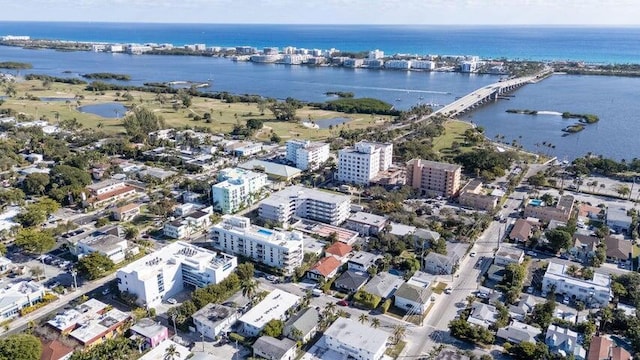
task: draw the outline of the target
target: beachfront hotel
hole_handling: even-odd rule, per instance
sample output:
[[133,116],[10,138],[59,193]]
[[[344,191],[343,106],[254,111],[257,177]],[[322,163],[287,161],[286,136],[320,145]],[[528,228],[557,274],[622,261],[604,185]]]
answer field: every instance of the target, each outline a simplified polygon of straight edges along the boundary
[[225,215],[219,223],[210,228],[211,239],[214,247],[223,251],[248,257],[256,261],[272,267],[280,269],[286,274],[291,274],[295,268],[302,264],[303,256],[303,237],[301,233],[275,230],[252,225],[249,218],[238,216]]
[[119,290],[137,296],[139,304],[153,307],[159,304],[164,300],[171,297],[186,288],[201,288],[211,284],[217,284],[231,274],[237,266],[237,257],[209,250],[183,242],[177,241],[142,258],[117,271],[117,281]]
[[350,197],[342,194],[308,188],[302,186],[295,185],[286,188],[271,195],[266,199],[261,201],[259,207],[259,215],[262,219],[274,221],[285,226],[293,221],[295,217],[318,221],[333,225],[338,225],[344,222],[349,215],[351,203]]
[[385,171],[391,166],[392,162],[393,144],[389,143],[377,143],[361,141],[355,144],[353,148],[342,149],[338,153],[338,167],[337,180],[343,182],[364,185],[368,185],[373,178],[381,171]]

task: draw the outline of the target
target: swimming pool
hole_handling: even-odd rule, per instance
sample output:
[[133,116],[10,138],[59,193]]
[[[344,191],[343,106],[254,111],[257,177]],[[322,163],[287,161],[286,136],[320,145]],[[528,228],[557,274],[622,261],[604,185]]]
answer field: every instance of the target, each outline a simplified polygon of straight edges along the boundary
[[530,205],[535,206],[543,206],[544,204],[544,202],[540,199],[531,199],[529,202]]
[[260,234],[269,236],[273,234],[272,232],[264,229],[259,229],[257,232]]

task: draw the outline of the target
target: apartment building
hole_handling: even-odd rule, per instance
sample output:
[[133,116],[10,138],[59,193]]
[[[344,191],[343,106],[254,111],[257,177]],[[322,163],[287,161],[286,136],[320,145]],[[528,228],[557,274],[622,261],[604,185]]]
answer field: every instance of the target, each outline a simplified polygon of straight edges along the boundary
[[191,212],[182,218],[165,223],[163,227],[163,232],[165,236],[176,239],[181,239],[203,230],[210,226],[210,217],[212,213],[212,207],[209,207]]
[[334,225],[338,225],[344,222],[349,215],[351,203],[351,198],[346,195],[308,188],[302,186],[294,185],[272,194],[266,199],[261,201],[259,207],[259,216],[266,220],[271,220],[281,224],[285,225],[291,223],[294,217],[298,217],[322,222]]
[[385,331],[368,326],[347,318],[338,317],[330,327],[325,331],[324,335],[325,343],[328,348],[351,358],[365,360],[374,360],[383,359],[390,334]]
[[4,321],[18,316],[21,309],[30,306],[41,301],[45,295],[46,289],[39,283],[32,281],[22,281],[20,282],[6,285],[0,289],[0,321]]
[[409,70],[412,66],[412,61],[410,60],[389,60],[384,63],[385,68],[391,69],[404,70]]
[[570,195],[565,195],[560,197],[556,206],[547,206],[540,200],[536,199],[530,200],[529,204],[525,207],[524,214],[525,218],[530,217],[539,219],[548,222],[552,220],[563,222],[567,222],[570,218],[573,210],[574,202],[574,197]]
[[329,156],[330,148],[328,143],[318,142],[311,142],[307,140],[290,140],[286,142],[286,159],[294,164],[298,169],[305,170],[312,170],[317,168],[326,161],[328,160]]
[[612,297],[611,286],[611,279],[606,275],[595,272],[592,279],[585,279],[579,276],[579,274],[571,275],[567,273],[567,265],[550,261],[544,276],[542,287],[543,291],[549,291],[555,287],[555,294],[563,294],[573,299],[582,301],[588,306],[607,306]]
[[258,198],[257,195],[267,183],[267,175],[263,173],[259,173],[239,168],[222,169],[218,175],[218,183],[212,186],[212,192],[214,207],[218,210],[225,214],[230,214],[239,210],[243,207],[253,204]]
[[274,319],[285,321],[288,317],[287,313],[301,301],[300,297],[290,293],[277,289],[273,289],[265,298],[246,313],[238,320],[242,325],[242,332],[249,336],[257,336],[268,322]]
[[89,193],[88,199],[85,202],[94,206],[99,206],[108,203],[117,201],[136,194],[136,192],[134,188],[126,184],[124,181],[112,179],[108,179],[88,186],[86,188]]
[[242,255],[269,266],[281,269],[285,274],[291,274],[295,268],[302,264],[303,256],[303,237],[301,233],[268,229],[250,224],[250,219],[245,217],[225,215],[220,223],[214,225],[210,230],[213,246],[226,252]]
[[177,241],[128,265],[117,272],[117,281],[119,290],[138,296],[138,303],[152,308],[166,299],[186,288],[204,287],[210,284],[217,284],[231,274],[237,266],[237,257],[209,250],[183,242]]
[[406,177],[408,185],[415,189],[419,189],[422,194],[430,196],[440,196],[451,197],[456,195],[460,188],[461,166],[453,164],[417,159],[412,159],[407,164],[407,173]]
[[337,178],[340,182],[368,185],[372,179],[376,177],[379,172],[388,170],[392,163],[393,144],[389,144],[366,142],[363,141],[355,144],[353,148],[342,149],[338,153],[338,169]]
[[139,251],[138,247],[128,242],[124,237],[124,229],[118,226],[107,225],[90,232],[84,232],[78,235],[65,239],[71,253],[80,258],[95,252],[101,253],[117,264],[125,260],[128,253],[135,256]]
[[474,209],[490,211],[497,206],[499,198],[485,193],[482,181],[476,179],[471,181],[460,190],[460,194],[457,201],[463,206],[469,207]]

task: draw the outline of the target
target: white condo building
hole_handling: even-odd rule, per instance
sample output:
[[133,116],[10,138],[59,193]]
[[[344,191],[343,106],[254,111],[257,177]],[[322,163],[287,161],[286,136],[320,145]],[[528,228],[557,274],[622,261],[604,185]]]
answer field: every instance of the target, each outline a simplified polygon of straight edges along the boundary
[[408,70],[412,67],[412,61],[410,60],[389,60],[384,63],[385,68],[391,69]]
[[338,317],[329,328],[325,331],[324,335],[325,343],[328,348],[353,359],[370,360],[378,360],[383,358],[387,345],[390,334],[385,331],[362,324],[354,320],[341,317]]
[[237,257],[209,250],[183,242],[177,241],[166,246],[128,265],[117,272],[118,290],[136,295],[139,303],[148,307],[153,307],[160,304],[162,300],[168,298],[186,288],[204,287],[210,284],[217,284],[231,274],[237,266]]
[[547,269],[543,278],[542,291],[550,291],[555,288],[555,294],[562,294],[568,296],[573,299],[582,301],[588,306],[593,306],[602,307],[607,306],[612,298],[611,285],[611,280],[609,276],[595,272],[592,279],[588,280],[582,278],[578,275],[575,276],[567,274],[567,265],[551,261],[548,265]]
[[286,159],[295,164],[295,167],[302,170],[315,169],[328,160],[329,157],[330,147],[328,143],[316,142],[311,142],[307,140],[290,140],[286,142]]
[[253,204],[257,199],[257,195],[267,183],[267,175],[263,173],[259,173],[239,168],[222,169],[218,175],[219,183],[212,186],[212,195],[215,208],[225,214],[233,213],[239,210],[243,207]]
[[337,179],[342,182],[366,185],[381,171],[385,171],[391,166],[392,162],[393,144],[373,143],[363,141],[355,144],[353,148],[343,149],[338,152],[338,170]]
[[411,64],[411,68],[414,69],[430,70],[434,70],[436,66],[435,62],[427,60],[413,60]]
[[287,318],[287,312],[299,303],[301,298],[295,295],[279,289],[274,289],[260,302],[240,318],[239,321],[242,325],[242,332],[250,337],[258,336],[266,324],[270,321],[274,319],[285,321]]
[[277,268],[282,269],[284,273],[289,274],[293,272],[295,268],[302,264],[303,256],[303,235],[297,232],[280,231],[252,225],[249,218],[237,216],[224,215],[220,223],[214,225],[210,230],[213,246],[226,252],[246,256],[258,262]]
[[319,221],[333,225],[338,225],[344,222],[349,215],[351,203],[351,198],[346,195],[313,189],[295,185],[286,188],[273,194],[266,199],[260,202],[259,209],[259,216],[266,220],[271,220],[281,224],[285,227],[296,217]]

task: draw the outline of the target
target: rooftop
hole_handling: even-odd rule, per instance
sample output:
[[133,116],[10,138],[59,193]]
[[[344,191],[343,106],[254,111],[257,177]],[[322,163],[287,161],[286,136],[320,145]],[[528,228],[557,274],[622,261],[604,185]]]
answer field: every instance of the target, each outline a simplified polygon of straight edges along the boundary
[[175,347],[178,354],[175,358],[178,359],[187,359],[190,353],[189,349],[168,339],[162,342],[152,349],[147,353],[137,360],[165,360],[165,356],[167,348],[171,346]]
[[499,256],[501,257],[508,258],[514,261],[520,261],[520,260],[524,254],[524,250],[519,249],[511,246],[500,246],[495,256]]
[[348,221],[351,221],[373,226],[379,227],[385,224],[388,220],[388,218],[384,216],[381,216],[370,213],[362,212],[357,212],[349,217]]
[[414,159],[409,161],[412,162],[418,161],[420,165],[436,169],[450,171],[455,171],[463,168],[459,165],[441,162],[437,162],[428,160],[418,159]]
[[313,328],[317,326],[320,319],[318,310],[312,307],[310,307],[301,311],[286,322],[285,328],[296,328],[304,334],[308,334]]
[[136,324],[129,329],[134,332],[147,338],[152,338],[159,334],[164,332],[166,328],[160,323],[148,318],[144,318],[137,321]]
[[128,185],[116,189],[96,196],[90,200],[94,202],[98,201],[102,201],[119,195],[124,194],[131,191],[135,191],[135,188],[132,187]]
[[383,257],[369,252],[362,251],[358,251],[354,253],[354,254],[349,260],[349,262],[362,265],[368,266],[374,263],[377,259]]
[[296,342],[287,338],[284,338],[281,340],[268,336],[260,336],[253,345],[254,353],[259,353],[264,355],[271,359],[280,359],[291,349],[296,346]]
[[140,204],[134,203],[129,203],[131,204],[127,204],[116,209],[116,211],[122,213],[138,208],[140,208]]
[[535,343],[535,337],[541,334],[542,330],[533,326],[514,320],[511,324],[505,327],[498,329],[497,336],[506,340],[520,343],[521,342],[530,342]]
[[432,292],[429,288],[421,287],[407,283],[404,283],[399,287],[395,293],[395,296],[415,302],[425,304],[430,298]]
[[261,204],[273,206],[278,206],[284,203],[288,203],[293,200],[298,199],[312,199],[312,200],[329,204],[341,204],[350,201],[350,197],[346,195],[342,194],[319,190],[311,188],[307,188],[299,185],[295,185],[283,189],[270,195],[269,197],[261,201]]
[[236,313],[235,309],[225,306],[211,303],[196,312],[192,316],[194,321],[208,326],[214,328],[219,324],[232,315]]
[[216,227],[242,236],[250,236],[251,238],[283,247],[288,247],[290,243],[303,242],[303,235],[297,232],[274,230],[276,229],[269,229],[251,224],[250,219],[245,217],[240,216],[224,215],[221,222],[213,226],[210,230],[216,232]]
[[377,353],[381,347],[385,346],[390,334],[382,330],[373,328],[367,325],[361,324],[356,321],[342,317],[338,317],[334,323],[325,331],[325,335],[339,340],[340,342],[353,345],[370,353]]
[[320,274],[325,277],[327,277],[341,265],[341,262],[332,256],[328,256],[322,259],[321,259],[312,267],[311,267],[310,271],[314,271]]
[[607,213],[606,215],[607,221],[631,221],[631,217],[627,215],[627,209],[623,207],[617,207],[613,206],[615,207],[610,207],[607,209]]
[[581,278],[577,278],[566,274],[567,265],[550,261],[544,276],[552,279],[556,281],[562,281],[582,287],[588,286],[602,291],[607,291],[610,289],[611,281],[609,276],[596,272],[594,272],[594,276],[592,280],[586,280]]
[[338,241],[326,248],[325,252],[339,257],[343,257],[347,255],[352,251],[352,247],[349,245]]
[[38,295],[44,293],[44,288],[41,284],[31,281],[24,281],[13,284],[5,285],[5,287],[0,290],[0,309],[3,309],[8,306],[13,306],[17,302],[22,302],[28,297],[34,296],[32,294]]
[[263,300],[242,316],[239,320],[244,323],[261,330],[267,322],[273,319],[280,319],[286,312],[286,311],[294,306],[300,301],[300,297],[283,291],[279,289],[275,289],[264,298]]
[[110,234],[105,234],[97,231],[77,241],[80,243],[86,245],[90,247],[96,251],[99,251],[107,253],[111,251],[116,249],[120,249],[123,245],[126,247],[127,240]]
[[248,170],[263,170],[267,174],[277,176],[277,177],[288,178],[294,177],[302,173],[302,170],[297,168],[281,164],[261,160],[253,159],[239,165],[239,167]]
[[366,292],[379,296],[384,299],[390,297],[405,281],[399,276],[393,275],[387,272],[381,272],[372,278],[366,285],[364,289]]
[[137,272],[140,279],[144,279],[150,276],[155,276],[160,268],[179,266],[184,263],[195,269],[202,271],[208,267],[213,269],[217,269],[233,260],[233,256],[223,253],[213,251],[180,241],[177,241],[139,259],[119,270],[119,272],[130,273]]
[[121,180],[111,179],[107,179],[93,184],[88,185],[87,188],[93,191],[97,191],[103,188],[114,185],[119,184],[125,185],[124,184]]
[[79,323],[80,326],[68,334],[84,344],[90,343],[95,339],[102,336],[107,332],[112,330],[127,319],[130,318],[128,314],[115,308],[102,315],[87,319],[85,323]]
[[92,298],[72,309],[67,310],[55,316],[54,319],[47,321],[48,324],[61,331],[66,330],[78,324],[86,323],[90,320],[99,317],[100,313],[108,306],[100,301]]

